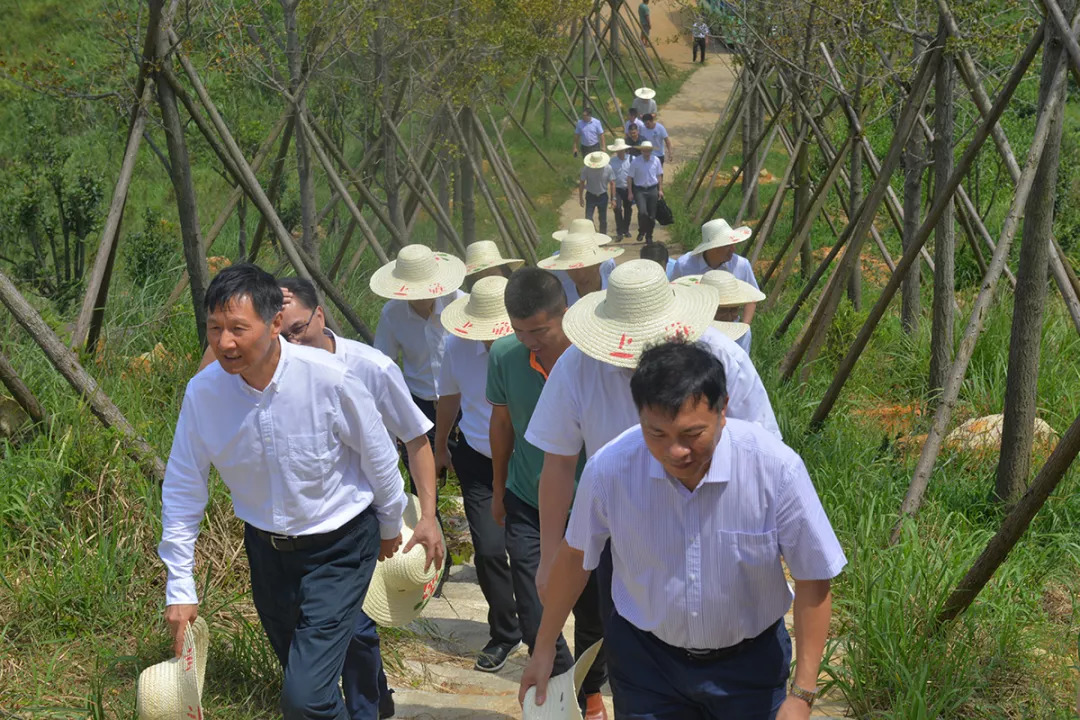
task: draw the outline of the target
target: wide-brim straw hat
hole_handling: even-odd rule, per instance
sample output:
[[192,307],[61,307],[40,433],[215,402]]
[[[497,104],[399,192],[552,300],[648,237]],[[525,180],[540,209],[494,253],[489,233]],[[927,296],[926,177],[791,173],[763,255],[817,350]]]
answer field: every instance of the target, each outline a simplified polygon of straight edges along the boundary
[[524,260],[512,258],[503,258],[495,241],[485,240],[470,243],[465,249],[465,273],[466,277],[475,273],[497,266],[507,265],[514,269],[524,264]]
[[602,362],[620,367],[635,368],[642,352],[652,345],[678,338],[694,341],[700,338],[714,318],[717,306],[715,290],[708,286],[675,284],[668,281],[664,268],[652,260],[635,259],[616,267],[609,276],[607,289],[588,294],[571,306],[564,317],[563,328],[570,341],[587,355]]
[[635,97],[645,100],[649,100],[655,98],[656,92],[654,89],[646,87],[642,87],[634,90]]
[[597,245],[592,233],[576,233],[570,232],[560,240],[560,248],[557,254],[539,261],[536,266],[548,270],[567,270],[576,269],[598,265],[609,259],[619,256],[624,252],[623,248],[615,248]]
[[579,218],[571,221],[568,229],[561,229],[552,233],[551,237],[556,240],[561,242],[568,234],[591,234],[597,245],[603,245],[611,242],[611,238],[609,235],[597,232],[595,229],[595,225],[592,220],[585,218]]
[[645,140],[640,143],[636,146],[638,150],[653,149],[654,147],[651,141]]
[[612,145],[609,145],[605,148],[610,152],[627,151],[631,149],[631,146],[626,144],[624,138],[618,137]]
[[462,285],[465,275],[465,264],[458,258],[446,253],[432,251],[429,247],[420,244],[406,245],[399,251],[397,258],[375,271],[368,284],[373,293],[387,299],[410,300],[419,300],[437,298],[454,292]]
[[710,325],[732,341],[737,341],[745,335],[750,329],[750,325],[744,322],[714,321]]
[[500,276],[490,276],[479,279],[473,286],[471,293],[458,298],[446,306],[441,313],[441,322],[448,332],[462,338],[481,341],[498,339],[514,332],[504,302],[504,294],[508,279]]
[[690,285],[702,284],[710,286],[717,290],[719,298],[718,307],[733,307],[763,301],[767,296],[752,285],[735,277],[732,273],[724,270],[711,270],[702,275],[690,275],[681,277],[674,281],[679,284]]
[[[363,611],[379,625],[390,627],[404,627],[418,617],[434,593],[438,583],[439,571],[434,562],[426,570],[426,549],[418,543],[408,553],[398,552],[391,557],[377,563],[363,604]],[[419,499],[414,495],[408,495],[408,502],[403,516],[402,547],[412,538],[412,532],[420,518]],[[444,548],[446,541],[441,538]]]
[[585,155],[583,162],[586,167],[593,169],[601,169],[609,165],[610,161],[610,156],[606,153],[602,151],[595,151]]
[[751,237],[753,230],[748,226],[742,226],[738,228],[732,228],[723,218],[708,221],[702,225],[702,242],[688,253],[691,254],[700,254],[711,249],[730,246],[745,241]]
[[205,674],[209,640],[209,630],[203,617],[197,617],[185,630],[182,655],[149,667],[140,673],[137,683],[136,708],[138,720],[178,720],[184,718],[202,718],[201,697]]
[[545,704],[538,706],[535,701],[536,687],[532,687],[527,691],[522,708],[524,720],[583,720],[577,699],[586,675],[594,662],[603,641],[600,640],[588,648],[576,661],[571,670],[551,678],[548,683]]

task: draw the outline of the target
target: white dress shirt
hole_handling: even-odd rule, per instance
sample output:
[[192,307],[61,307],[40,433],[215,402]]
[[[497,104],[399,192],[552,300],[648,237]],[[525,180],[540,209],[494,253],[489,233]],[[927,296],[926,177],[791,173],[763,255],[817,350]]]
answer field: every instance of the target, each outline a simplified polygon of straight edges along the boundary
[[639,134],[644,130],[645,126],[643,121],[639,118],[634,118],[627,121],[624,127],[625,134],[628,135],[630,131],[630,126],[636,125],[639,130]]
[[677,258],[672,280],[688,275],[699,275],[715,269],[727,271],[738,279],[751,284],[754,288],[759,289],[752,266],[748,259],[738,254],[734,254],[731,259],[716,268],[710,267],[704,259],[704,253],[691,254],[687,253]]
[[437,390],[440,397],[448,395],[461,394],[461,418],[458,425],[466,440],[473,449],[489,458],[491,454],[489,433],[492,408],[486,397],[488,358],[489,353],[483,342],[461,338],[450,334],[447,339],[445,353],[437,382]]
[[587,122],[583,119],[579,119],[576,124],[575,133],[580,139],[580,145],[585,146],[592,146],[598,144],[600,136],[604,131],[601,123],[598,118],[593,117]]
[[800,456],[759,426],[733,419],[726,422],[706,475],[693,493],[669,475],[647,449],[640,425],[628,430],[589,459],[580,481],[566,534],[567,544],[584,552],[584,568],[594,570],[606,543],[610,538],[613,564],[612,598],[619,614],[631,624],[676,647],[703,650],[726,648],[758,635],[786,614],[793,598],[780,561],[782,557],[796,580],[825,580],[837,576],[847,562]]
[[363,382],[372,395],[383,422],[391,436],[406,443],[427,433],[434,425],[413,401],[400,368],[382,352],[366,344],[338,336],[328,329],[323,331],[334,341],[335,349],[334,354]]
[[647,127],[641,131],[642,138],[651,142],[653,146],[653,154],[659,157],[664,157],[665,153],[665,147],[664,140],[669,137],[665,127],[657,121],[651,129]]
[[655,152],[648,158],[641,154],[633,159],[629,168],[628,174],[635,190],[659,184],[659,179],[663,174],[663,166]]
[[436,299],[432,313],[426,320],[418,315],[405,300],[389,300],[383,305],[375,336],[374,347],[396,362],[400,353],[404,378],[411,393],[422,400],[434,401],[436,397],[435,382],[443,356],[445,340],[448,334],[440,322],[441,313],[445,306],[462,295],[460,291]]
[[[551,271],[560,279],[567,298],[567,307],[571,306],[578,301],[581,297],[573,281],[567,272],[562,270]],[[609,258],[600,264],[601,289],[606,289],[608,285],[608,281],[611,273],[616,267],[616,262],[614,258]]]
[[657,104],[655,98],[645,99],[639,98],[636,95],[630,106],[638,110],[639,118],[644,116],[646,114],[656,114],[657,110]]
[[[625,430],[640,422],[630,391],[632,369],[618,367],[593,359],[571,345],[553,366],[535,409],[525,439],[547,453],[567,456],[578,454],[584,445],[587,458]],[[711,326],[700,339],[724,364],[728,395],[727,417],[754,421],[779,438],[780,432],[766,391],[757,372],[746,353],[732,341]]]
[[236,516],[256,528],[280,535],[307,535],[331,532],[374,505],[383,540],[399,535],[406,503],[396,450],[380,420],[374,400],[363,383],[336,358],[323,350],[281,342],[280,360],[270,383],[261,392],[251,387],[239,376],[226,373],[219,364],[212,364],[189,381],[176,427],[162,491],[162,540],[157,550],[167,569],[166,604],[192,604],[198,602],[193,574],[195,544],[208,498],[208,473],[213,464],[230,492]]
[[751,347],[752,328],[747,330],[747,332],[737,340],[735,342],[749,355]]
[[633,159],[627,153],[623,158],[619,158],[617,154],[613,154],[610,160],[609,166],[612,170],[614,174],[614,180],[616,188],[626,188],[630,162]]

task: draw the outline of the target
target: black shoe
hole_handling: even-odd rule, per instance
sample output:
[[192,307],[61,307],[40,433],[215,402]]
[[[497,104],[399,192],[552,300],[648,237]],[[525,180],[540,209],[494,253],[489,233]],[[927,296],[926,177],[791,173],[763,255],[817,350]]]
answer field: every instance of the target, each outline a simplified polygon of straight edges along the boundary
[[453,564],[452,558],[448,552],[444,558],[443,566],[440,578],[432,597],[437,598],[442,597],[443,588],[450,575],[450,570]]
[[643,242],[644,240],[644,235],[642,234],[638,234],[636,238],[636,242]]
[[475,663],[475,669],[483,672],[494,673],[502,669],[506,663],[509,656],[512,653],[521,645],[521,641],[511,644],[499,643],[492,641],[480,653]]
[[620,243],[623,237],[622,233],[616,233],[614,237],[614,242],[616,243]]
[[380,720],[385,720],[389,718],[393,718],[395,714],[395,705],[392,695],[393,697],[394,690],[390,689],[386,695],[380,697],[378,712],[378,716]]

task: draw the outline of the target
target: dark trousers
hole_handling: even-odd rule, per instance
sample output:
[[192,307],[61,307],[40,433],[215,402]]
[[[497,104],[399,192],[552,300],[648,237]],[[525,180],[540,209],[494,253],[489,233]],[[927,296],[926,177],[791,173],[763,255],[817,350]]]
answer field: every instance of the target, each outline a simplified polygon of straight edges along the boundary
[[[519,621],[523,639],[531,654],[534,648],[543,610],[536,588],[535,580],[540,560],[540,524],[539,511],[525,502],[511,491],[506,491],[504,503],[506,511],[505,528],[507,550],[509,554]],[[603,637],[600,609],[601,600],[597,578],[594,572],[574,608],[575,626],[575,655],[571,656],[562,634],[557,642],[553,676],[572,669],[574,659]],[[603,646],[582,684],[582,694],[599,693],[606,679],[606,664]]]
[[688,658],[684,650],[663,643],[652,634],[639,629],[616,613],[610,620],[605,641],[608,657],[616,720],[772,720],[785,700],[792,651],[790,638],[782,619],[759,635],[734,647],[730,653],[718,659],[704,660]]
[[380,651],[380,642],[375,622],[361,610],[358,614],[352,638],[348,646],[342,676],[342,687],[349,720],[373,720],[378,717],[380,698],[390,695]]
[[702,37],[695,37],[693,40],[693,56],[692,61],[697,61],[697,56],[700,49],[701,61],[704,64],[706,56],[706,38]]
[[347,651],[377,559],[380,540],[378,522],[373,508],[368,507],[344,536],[316,548],[286,552],[277,550],[250,526],[245,526],[245,547],[250,565],[253,600],[263,627],[284,671],[280,708],[285,720],[349,720],[337,682],[341,676]]
[[585,195],[586,217],[592,222],[595,210],[599,212],[598,231],[602,234],[607,234],[607,213],[609,201],[608,193],[594,194],[586,191]]
[[461,435],[456,446],[451,449],[451,457],[460,485],[475,554],[474,561],[481,590],[489,606],[488,621],[491,639],[497,643],[516,644],[521,638],[513,586],[506,549],[505,533],[491,515],[492,487],[493,472],[491,459],[478,452]]
[[633,209],[633,206],[628,197],[629,191],[627,187],[620,188],[616,187],[616,202],[614,212],[617,233],[628,236],[630,233],[630,227]]
[[[414,403],[421,411],[432,423],[436,423],[436,410],[434,401],[422,399],[413,394],[411,397]],[[416,494],[415,486],[412,480],[407,453],[403,444],[399,438],[398,442],[399,452],[406,470],[409,474],[409,488],[411,493]],[[427,433],[429,444],[434,448],[435,427],[433,426]]]
[[586,155],[590,153],[598,151],[601,149],[601,145],[598,143],[590,145],[581,144],[580,148],[582,156]]
[[656,224],[655,220],[657,204],[659,197],[659,184],[645,187],[634,187],[634,197],[638,212],[638,235],[644,238],[647,243],[652,242],[654,228]]

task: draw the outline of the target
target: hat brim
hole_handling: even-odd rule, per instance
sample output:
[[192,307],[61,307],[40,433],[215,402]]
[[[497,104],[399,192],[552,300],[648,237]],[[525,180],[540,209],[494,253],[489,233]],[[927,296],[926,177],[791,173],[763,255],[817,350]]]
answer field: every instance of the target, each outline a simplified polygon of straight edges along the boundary
[[703,242],[687,253],[693,255],[700,254],[708,250],[717,248],[726,247],[744,242],[752,236],[753,232],[752,228],[743,225],[742,227],[733,229],[732,232],[721,237],[714,238],[706,242]]
[[141,672],[137,681],[136,708],[138,720],[169,720],[186,715],[191,710],[201,715],[201,691],[204,681],[209,639],[208,626],[201,616],[186,628],[182,655],[149,667]]
[[[597,245],[604,245],[610,243],[612,239],[609,235],[596,232],[592,232],[593,239]],[[565,228],[552,233],[551,237],[555,240],[560,242],[570,233]]]
[[635,97],[644,100],[650,100],[656,97],[656,90],[649,88],[639,88],[634,91]]
[[623,144],[624,145],[609,145],[605,148],[610,152],[627,151],[631,149],[631,146]]
[[397,260],[392,261],[374,272],[369,282],[369,287],[374,294],[388,299],[411,300],[433,299],[453,293],[463,284],[466,272],[464,262],[450,254],[435,251],[436,264],[435,271],[428,277],[415,280],[405,280],[394,275]]
[[749,284],[736,278],[739,283],[738,287],[741,293],[734,296],[725,296],[715,287],[702,282],[703,274],[682,276],[672,282],[676,284],[691,286],[699,285],[713,287],[718,293],[718,307],[728,307],[760,302],[766,299],[766,295]]
[[601,639],[588,648],[577,660],[571,670],[550,678],[547,688],[547,696],[544,704],[538,706],[535,701],[536,687],[531,687],[527,692],[522,706],[523,720],[580,720],[581,714],[577,704],[577,697],[585,678],[595,659],[603,642]]
[[745,335],[750,329],[750,325],[742,322],[714,321],[710,325],[732,341],[737,341]]
[[620,367],[635,368],[641,353],[651,345],[680,337],[690,341],[699,339],[713,320],[717,307],[715,290],[704,285],[692,286],[673,284],[669,286],[675,298],[668,308],[659,313],[643,308],[641,317],[630,320],[610,317],[605,312],[606,289],[585,295],[568,309],[563,320],[564,332],[574,345],[587,355],[602,362]]
[[511,267],[511,269],[516,269],[524,264],[525,261],[521,259],[511,259],[503,258],[503,259],[467,264],[465,267],[465,277],[494,267],[506,265]]
[[479,341],[494,340],[514,333],[508,314],[498,318],[481,318],[471,315],[468,311],[469,295],[455,299],[443,309],[440,320],[447,331],[454,335],[466,339]]
[[[426,562],[426,552],[423,546],[416,544],[409,553],[397,560],[413,563],[423,574],[425,583],[403,589],[389,589],[382,572],[385,561],[377,563],[363,603],[363,611],[378,624],[387,627],[404,627],[418,618],[432,597],[437,586],[440,571],[433,563],[427,571],[423,571],[423,566]],[[413,495],[409,495],[409,502],[404,513],[403,546],[411,538],[412,530],[420,519],[419,500]],[[440,527],[440,538],[445,550],[445,541]]]
[[578,259],[561,259],[561,255],[556,255],[542,260],[537,263],[538,267],[548,270],[569,270],[595,266],[623,254],[625,248],[598,247],[592,258],[584,260]]

